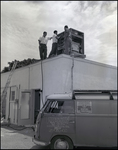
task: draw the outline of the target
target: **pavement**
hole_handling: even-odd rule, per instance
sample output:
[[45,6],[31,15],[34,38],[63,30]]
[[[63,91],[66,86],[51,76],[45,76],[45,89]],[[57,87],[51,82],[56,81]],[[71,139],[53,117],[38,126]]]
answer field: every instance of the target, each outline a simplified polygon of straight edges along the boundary
[[3,123],[1,125],[1,149],[49,149],[49,146],[47,146],[43,147],[35,144],[32,140],[32,139],[34,135],[34,128],[31,126],[26,127],[22,126],[18,126],[13,124]]

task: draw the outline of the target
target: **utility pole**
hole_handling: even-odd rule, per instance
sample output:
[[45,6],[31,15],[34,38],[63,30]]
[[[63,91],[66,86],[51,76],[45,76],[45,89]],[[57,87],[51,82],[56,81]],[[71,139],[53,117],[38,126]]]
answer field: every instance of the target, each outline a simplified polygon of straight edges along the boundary
[[72,96],[73,98],[73,74],[74,62],[74,53],[72,51],[71,55],[72,57],[72,61],[71,74],[71,86]]

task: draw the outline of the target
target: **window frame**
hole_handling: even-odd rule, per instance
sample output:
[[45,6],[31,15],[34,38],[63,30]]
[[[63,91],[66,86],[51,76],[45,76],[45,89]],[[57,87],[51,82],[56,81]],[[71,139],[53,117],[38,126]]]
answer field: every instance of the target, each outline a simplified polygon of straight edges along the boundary
[[[70,99],[68,100],[68,99],[48,99],[49,102],[48,105],[45,107],[44,112],[45,114],[75,114],[75,100],[71,100]],[[73,112],[67,113],[67,112],[65,113],[65,112],[61,112],[63,105],[62,106],[58,106],[58,109],[60,109],[60,112],[53,112],[54,111],[54,108],[53,107],[51,108],[51,106],[57,106],[56,104],[58,103],[59,104],[58,102],[63,102],[64,103],[65,101],[68,101],[70,102],[73,101]],[[48,113],[46,109],[48,108]],[[55,103],[53,104],[53,102]],[[55,102],[56,102],[56,103]],[[52,104],[53,104],[53,105]],[[50,105],[50,106],[49,106]],[[49,108],[48,107],[49,107]],[[56,108],[56,107],[55,107]]]
[[[10,101],[15,101],[15,98],[16,94],[15,90],[12,90],[11,92],[11,96]],[[14,95],[13,94],[14,92]],[[14,97],[14,100],[13,98]]]

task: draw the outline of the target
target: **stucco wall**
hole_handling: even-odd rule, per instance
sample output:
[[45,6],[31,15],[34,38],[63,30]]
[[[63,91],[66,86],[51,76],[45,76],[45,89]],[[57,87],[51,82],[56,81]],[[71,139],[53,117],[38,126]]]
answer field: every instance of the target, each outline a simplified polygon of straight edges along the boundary
[[[84,59],[78,58],[74,58],[73,81],[74,89],[117,89],[117,69],[116,67],[98,63]],[[62,92],[70,92],[71,90],[71,76],[72,58],[68,56],[64,55],[60,55],[60,56],[45,60],[42,62],[43,68],[43,79],[44,93],[52,93],[57,92],[55,93]],[[10,87],[11,86],[15,85],[19,86],[20,85],[21,90],[26,89],[35,89],[42,88],[42,81],[41,66],[41,62],[38,62],[38,63],[24,67],[15,70],[11,79]],[[4,86],[8,77],[9,72],[7,73],[2,73],[1,76],[1,87],[5,87]]]
[[[112,66],[99,63],[91,61],[84,59],[79,58],[75,58],[74,60],[73,77],[73,89],[85,89],[89,90],[93,89],[99,90],[103,89],[105,90],[110,89],[108,90],[113,90],[117,89],[117,68]],[[53,58],[49,60],[47,60],[43,62],[44,78],[44,96],[55,93],[71,92],[71,72],[72,62],[72,58],[65,55],[60,56],[62,57]]]
[[86,60],[85,61],[81,60],[75,60],[74,73],[74,88],[76,89],[80,88],[81,89],[88,89],[86,90],[93,89],[100,90],[102,89],[107,90],[107,89],[111,90],[113,89],[117,89],[117,71],[116,67],[112,67],[107,65],[105,65],[98,63],[90,62]]
[[[113,66],[106,65],[80,58],[76,58],[74,59],[73,78],[73,89],[85,89],[89,90],[90,89],[96,89],[98,90],[105,89],[103,90],[110,89],[112,90],[117,89],[117,68]],[[44,60],[42,63],[43,71],[43,101],[45,101],[45,96],[55,93],[58,93],[71,92],[71,75],[72,59],[70,56],[64,55],[59,55],[59,56]],[[18,87],[19,91],[18,90],[19,94],[22,90],[28,89],[26,90],[35,89],[42,89],[42,77],[41,66],[41,62],[39,61],[40,62],[34,64],[17,69],[15,71],[13,74],[11,81],[10,86],[16,85]],[[9,72],[7,73],[2,73],[1,76],[1,87],[4,87],[7,79],[8,77]],[[7,108],[6,113],[8,113],[8,102],[7,103]],[[10,101],[9,100],[9,96],[7,96],[7,101]]]
[[39,89],[37,88],[42,89],[42,79],[41,66],[41,62],[40,62],[38,63],[37,63],[33,65],[30,66],[30,72],[29,79],[30,77],[29,84],[29,89]]

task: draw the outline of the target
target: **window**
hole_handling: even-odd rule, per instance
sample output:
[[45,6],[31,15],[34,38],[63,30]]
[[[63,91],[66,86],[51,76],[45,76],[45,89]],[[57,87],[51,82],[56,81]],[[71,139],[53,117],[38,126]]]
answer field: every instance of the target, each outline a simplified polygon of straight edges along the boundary
[[66,101],[62,100],[51,100],[47,106],[44,111],[46,113],[66,113],[67,114],[74,113],[74,101],[70,100],[64,100]]
[[11,91],[11,100],[14,101],[15,99],[15,91]]

